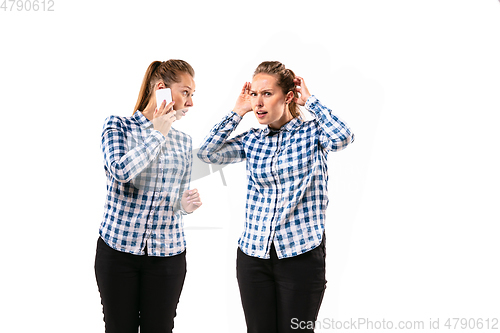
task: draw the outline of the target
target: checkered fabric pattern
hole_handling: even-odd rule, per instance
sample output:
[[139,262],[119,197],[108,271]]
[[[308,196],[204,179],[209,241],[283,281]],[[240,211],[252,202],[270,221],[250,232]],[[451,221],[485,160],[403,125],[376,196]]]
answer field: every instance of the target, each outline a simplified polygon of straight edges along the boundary
[[109,246],[120,251],[138,255],[145,254],[144,249],[147,243],[148,254],[154,256],[172,256],[182,253],[185,249],[186,244],[183,227],[182,215],[186,214],[180,203],[182,195],[189,187],[192,167],[192,140],[190,136],[171,127],[166,139],[163,134],[153,128],[153,124],[138,110],[132,117],[109,116],[105,121],[102,134],[101,148],[104,155],[104,167],[107,180],[107,192],[103,220],[100,227],[100,235]]
[[316,118],[310,121],[303,121],[296,117],[278,130],[254,128],[230,139],[230,135],[242,119],[238,114],[232,112],[223,118],[210,132],[198,153],[198,157],[206,163],[225,164],[246,161],[248,184],[247,193],[245,227],[239,241],[239,246],[244,253],[251,256],[268,259],[273,241],[279,258],[293,257],[311,250],[320,245],[325,227],[325,213],[328,204],[327,185],[328,180],[327,163],[327,152],[341,150],[354,141],[354,135],[346,124],[337,117],[314,96],[310,96],[305,106]]

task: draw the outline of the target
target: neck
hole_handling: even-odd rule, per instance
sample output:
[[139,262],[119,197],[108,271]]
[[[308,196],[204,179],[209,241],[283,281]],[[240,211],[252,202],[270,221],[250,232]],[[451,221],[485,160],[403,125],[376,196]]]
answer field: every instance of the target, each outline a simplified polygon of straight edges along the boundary
[[273,129],[279,129],[291,120],[293,119],[293,116],[292,116],[290,111],[289,110],[288,105],[286,105],[284,112],[282,116],[277,122],[269,124],[268,126]]
[[155,108],[150,101],[147,105],[145,109],[143,110],[142,111],[143,115],[149,120],[152,121],[154,116]]

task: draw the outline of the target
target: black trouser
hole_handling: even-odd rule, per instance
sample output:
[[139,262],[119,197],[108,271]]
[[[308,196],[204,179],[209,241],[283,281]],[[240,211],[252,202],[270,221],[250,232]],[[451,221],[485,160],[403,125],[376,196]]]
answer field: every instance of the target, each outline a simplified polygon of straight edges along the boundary
[[108,246],[100,237],[97,244],[95,267],[96,277],[103,307],[105,325],[107,333],[137,333],[139,325],[141,333],[155,333],[172,332],[174,319],[186,272],[186,264],[185,251],[181,254],[170,257],[159,257],[134,255],[115,250]]
[[307,324],[316,321],[326,285],[325,272],[325,238],[320,246],[306,253],[291,258],[278,259],[273,245],[271,249],[271,259],[264,259],[248,256],[238,249],[237,258],[237,275],[241,298],[247,326],[247,333],[254,333],[313,332],[313,329],[307,329]]

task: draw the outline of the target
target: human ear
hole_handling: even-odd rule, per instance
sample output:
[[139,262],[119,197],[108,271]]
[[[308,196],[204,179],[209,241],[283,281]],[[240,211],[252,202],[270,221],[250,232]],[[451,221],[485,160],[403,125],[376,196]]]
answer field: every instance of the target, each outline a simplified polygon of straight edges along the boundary
[[166,87],[163,81],[159,81],[155,84],[155,88],[158,89],[165,89]]
[[288,104],[292,102],[294,98],[294,93],[291,91],[290,91],[286,94],[285,99],[286,104]]

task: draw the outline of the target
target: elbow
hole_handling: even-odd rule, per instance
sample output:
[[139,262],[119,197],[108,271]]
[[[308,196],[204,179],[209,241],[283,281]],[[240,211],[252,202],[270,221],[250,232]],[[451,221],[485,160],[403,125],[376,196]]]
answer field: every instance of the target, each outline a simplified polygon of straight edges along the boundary
[[353,132],[349,129],[346,132],[345,136],[342,138],[341,143],[342,149],[346,147],[350,144],[354,142],[355,138],[355,136]]
[[208,152],[208,150],[201,148],[200,148],[197,153],[197,157],[202,161],[206,163],[214,163],[218,162],[213,158],[213,155]]
[[205,159],[206,155],[205,152],[200,148],[196,154],[197,157],[204,162],[206,162],[206,157]]
[[126,183],[130,182],[132,178],[127,175],[128,174],[118,173],[114,173],[112,172],[111,174],[115,180],[121,183]]
[[354,133],[350,132],[347,138],[347,144],[350,144],[354,142],[355,138],[355,137]]
[[355,137],[353,133],[349,133],[341,143],[341,146],[339,150],[345,149],[347,146],[354,142]]
[[119,167],[121,166],[114,164],[116,165],[113,165],[108,169],[112,177],[117,181],[123,183],[127,183],[132,180],[131,172],[126,171],[123,167]]
[[353,133],[349,133],[343,137],[339,140],[334,141],[333,144],[333,148],[332,150],[336,151],[340,151],[344,149],[349,145],[354,142],[355,137]]
[[208,159],[206,152],[200,148],[197,153],[196,156],[202,161],[206,163],[208,163],[207,159]]

